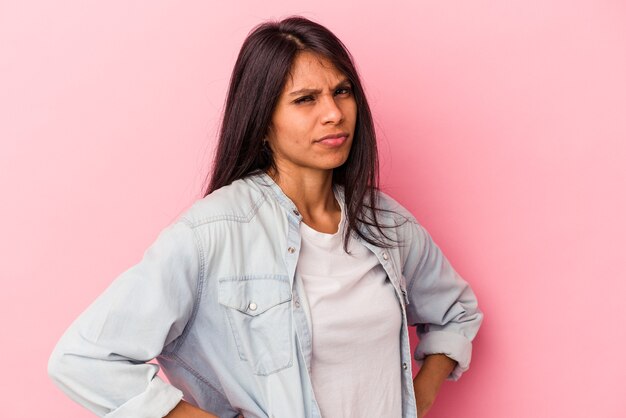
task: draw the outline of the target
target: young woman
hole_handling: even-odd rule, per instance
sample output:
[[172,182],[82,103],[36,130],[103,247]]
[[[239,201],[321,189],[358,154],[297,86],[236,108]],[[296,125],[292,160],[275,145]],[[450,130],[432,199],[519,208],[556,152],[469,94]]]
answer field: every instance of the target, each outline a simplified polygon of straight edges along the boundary
[[[138,264],[125,271],[68,329],[50,357],[49,374],[69,396],[99,415],[110,417],[290,417],[424,417],[445,378],[456,380],[469,366],[472,341],[483,319],[474,295],[465,281],[458,276],[423,227],[405,209],[377,189],[377,149],[372,119],[362,86],[348,51],[328,29],[303,18],[296,17],[260,25],[245,39],[232,75],[214,167],[206,194],[161,233]],[[416,327],[420,341],[414,356],[422,366],[413,381],[408,327]],[[170,383],[157,377],[158,366],[147,362],[156,357]]]

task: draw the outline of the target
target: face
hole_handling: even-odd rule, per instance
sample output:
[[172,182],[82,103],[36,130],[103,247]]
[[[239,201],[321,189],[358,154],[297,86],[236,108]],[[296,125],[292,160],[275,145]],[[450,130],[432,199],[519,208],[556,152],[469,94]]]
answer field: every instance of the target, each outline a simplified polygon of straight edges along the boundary
[[350,81],[327,60],[310,52],[304,51],[297,55],[274,113],[267,139],[271,148],[278,173],[303,174],[314,171],[328,172],[344,163],[348,157],[353,138],[357,114],[357,109]]

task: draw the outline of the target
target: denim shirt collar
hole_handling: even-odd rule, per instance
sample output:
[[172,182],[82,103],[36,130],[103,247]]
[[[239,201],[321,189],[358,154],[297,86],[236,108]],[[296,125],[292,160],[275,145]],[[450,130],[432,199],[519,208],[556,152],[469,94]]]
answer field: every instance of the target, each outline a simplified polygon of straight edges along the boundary
[[[259,170],[252,173],[249,178],[259,185],[268,188],[276,200],[285,210],[288,215],[290,221],[294,221],[298,223],[302,220],[302,216],[293,202],[283,191],[273,179],[264,171]],[[345,201],[344,198],[343,187],[338,185],[333,185],[335,195],[340,201],[343,206]]]

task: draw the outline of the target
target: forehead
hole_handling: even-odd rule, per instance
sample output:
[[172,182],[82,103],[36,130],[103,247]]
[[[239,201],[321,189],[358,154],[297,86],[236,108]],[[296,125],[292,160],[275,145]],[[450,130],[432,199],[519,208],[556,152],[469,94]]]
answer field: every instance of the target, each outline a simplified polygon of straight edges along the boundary
[[338,70],[329,60],[324,57],[308,51],[301,51],[295,58],[286,81],[285,88],[287,90],[301,88],[321,88],[327,86],[334,86],[339,82],[345,79],[345,75]]

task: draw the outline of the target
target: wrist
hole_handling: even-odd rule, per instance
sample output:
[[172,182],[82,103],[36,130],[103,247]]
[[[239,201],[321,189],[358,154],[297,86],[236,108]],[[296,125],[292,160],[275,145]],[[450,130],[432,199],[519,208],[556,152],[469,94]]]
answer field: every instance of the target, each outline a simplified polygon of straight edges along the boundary
[[456,366],[457,362],[442,354],[434,354],[426,357],[422,365],[413,382],[415,393],[425,400],[429,400],[433,401],[439,391],[442,384]]

